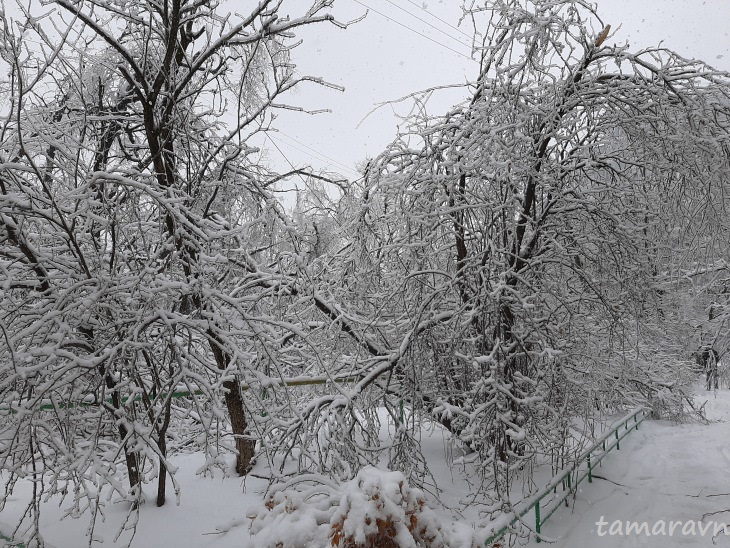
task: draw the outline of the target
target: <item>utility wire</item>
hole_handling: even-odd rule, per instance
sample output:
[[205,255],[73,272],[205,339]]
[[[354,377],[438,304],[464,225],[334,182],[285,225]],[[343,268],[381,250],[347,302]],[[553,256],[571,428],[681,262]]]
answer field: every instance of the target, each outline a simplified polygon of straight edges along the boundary
[[[318,151],[285,133],[277,129],[277,135],[288,139],[311,151],[315,156],[290,144],[291,147],[317,160],[325,160],[329,162],[339,169],[345,170],[357,175],[359,177],[359,173],[350,167]],[[315,157],[319,155],[319,158]]]
[[385,0],[389,3],[400,10],[414,18],[420,21],[438,32],[455,41],[459,44],[471,48],[470,44],[466,44],[459,39],[454,36],[422,18],[416,14],[409,11],[404,8],[391,0]]
[[426,12],[432,17],[436,19],[457,32],[461,34],[471,41],[473,37],[465,32],[461,29],[451,24],[445,20],[439,17],[422,6],[420,6],[412,0],[406,0],[411,4],[419,9],[421,9]]
[[[301,173],[295,168],[293,164],[276,143],[269,134],[265,134],[265,138],[268,138],[270,141],[289,165],[293,171],[296,171],[299,176],[302,180],[304,184],[307,189],[307,181]],[[310,194],[315,198],[324,209],[329,209],[322,201],[320,197],[315,193]],[[342,228],[342,225],[339,219],[335,218],[334,220],[339,227]]]
[[396,24],[403,27],[420,36],[456,54],[473,61],[476,62],[473,58],[434,39],[385,14],[368,6],[359,0],[353,0],[365,8],[378,14]]
[[[295,167],[279,146],[274,140],[271,135],[267,133],[265,138],[268,138],[284,159],[289,165],[305,183],[307,182],[301,172],[302,170]],[[307,152],[297,147],[287,143],[287,145],[304,154],[307,155]],[[360,177],[360,174],[353,170],[348,170],[359,177]]]
[[269,140],[279,152],[284,159],[289,165],[294,172],[299,176],[306,185],[307,182],[303,175],[302,176],[301,170],[297,169],[273,139],[269,134],[265,134],[265,138],[268,138]]

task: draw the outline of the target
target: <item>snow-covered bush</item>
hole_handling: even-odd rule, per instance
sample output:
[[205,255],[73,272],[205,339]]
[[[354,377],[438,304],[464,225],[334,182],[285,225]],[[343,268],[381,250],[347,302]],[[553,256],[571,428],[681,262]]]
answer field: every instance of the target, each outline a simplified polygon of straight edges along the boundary
[[[433,511],[426,503],[423,493],[418,489],[409,487],[405,477],[401,472],[384,471],[371,467],[364,467],[352,481],[337,486],[312,476],[304,476],[275,488],[270,495],[265,506],[253,515],[250,530],[254,546],[260,547],[285,548],[303,548],[317,546],[357,548],[386,547],[418,547],[439,548],[449,546],[447,537]],[[303,483],[316,483],[313,487],[302,488]]]

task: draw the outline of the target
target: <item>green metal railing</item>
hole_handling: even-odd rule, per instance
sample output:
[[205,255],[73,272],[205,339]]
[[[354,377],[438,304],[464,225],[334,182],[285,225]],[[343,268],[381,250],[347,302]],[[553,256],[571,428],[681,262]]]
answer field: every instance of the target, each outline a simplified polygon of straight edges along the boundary
[[[267,386],[300,386],[323,385],[331,382],[338,383],[352,383],[361,380],[359,377],[336,377],[322,376],[320,377],[300,377],[285,379],[279,379],[263,384],[262,388],[263,392],[263,398],[266,399],[266,390]],[[98,406],[99,402],[63,402],[44,404],[37,409],[44,410],[50,410],[68,408]],[[178,398],[189,397],[203,394],[202,390],[180,390],[175,391],[170,394],[172,398]],[[25,544],[13,540],[0,533],[0,541],[3,541],[5,546],[12,548],[25,548]],[[402,424],[405,420],[404,401],[402,398],[399,402],[399,417]],[[14,414],[18,411],[11,406],[0,407],[0,411],[4,410]],[[250,385],[245,384],[241,386],[241,391],[247,391],[252,388]],[[135,396],[133,401],[140,401],[142,396]],[[158,396],[165,398],[167,393],[162,393]],[[129,398],[123,398],[125,404]],[[107,400],[107,403],[111,404],[111,400]]]
[[[570,495],[575,493],[578,485],[587,478],[590,484],[593,479],[592,470],[614,447],[620,450],[620,441],[633,430],[638,428],[639,424],[645,420],[647,413],[644,409],[639,408],[624,417],[612,428],[603,435],[578,457],[574,464],[553,477],[549,483],[539,492],[517,505],[514,510],[497,521],[492,531],[496,531],[486,539],[484,545],[489,546],[505,535],[515,523],[533,509],[535,514],[535,525],[536,541],[540,542],[541,527]],[[302,386],[322,384],[329,382],[354,382],[359,379],[349,377],[340,378],[284,379],[271,384],[282,386]],[[173,398],[187,397],[202,394],[202,391],[177,391],[172,393]],[[17,542],[0,534],[0,540],[15,548],[26,548],[23,543]],[[552,496],[545,506],[541,506],[544,498],[557,494],[557,488],[562,485],[564,491],[556,496]],[[99,405],[92,403],[79,402],[63,404],[67,407],[78,405],[82,406]],[[404,401],[399,401],[400,421],[404,421]],[[41,406],[41,409],[55,409],[53,404]],[[250,386],[244,385],[241,390],[249,390]],[[580,468],[584,462],[588,465],[584,470]],[[600,447],[600,452],[596,452]]]
[[[352,383],[361,380],[359,377],[337,377],[320,376],[316,377],[297,377],[286,379],[281,379],[271,380],[261,385],[265,399],[266,389],[269,386],[286,386],[291,387],[298,386],[321,385],[329,383]],[[63,401],[55,403],[46,403],[41,405],[36,409],[43,410],[68,409],[79,407],[90,407],[99,406],[101,402],[95,401],[83,401],[69,402]],[[203,394],[203,390],[176,390],[171,393],[169,397],[176,398],[190,397]],[[17,408],[7,404],[0,404],[0,411],[8,411],[12,414],[17,414]],[[252,388],[249,384],[244,384],[240,386],[242,391],[247,391]],[[133,396],[133,402],[141,401],[142,395]],[[169,394],[164,392],[157,396],[165,399]],[[126,404],[129,400],[129,397],[124,397],[121,402]],[[107,399],[104,403],[111,404],[111,399]]]
[[2,546],[9,548],[25,548],[25,544],[14,540],[0,533],[0,541],[2,541]]
[[[535,514],[535,525],[536,541],[540,542],[541,527],[570,495],[575,493],[579,484],[587,478],[590,484],[593,479],[593,469],[614,447],[620,451],[620,441],[643,422],[647,415],[647,410],[639,408],[625,416],[612,428],[603,435],[578,457],[572,465],[553,477],[545,487],[533,496],[517,504],[513,510],[495,522],[492,535],[487,538],[484,545],[489,546],[505,535],[517,521],[533,510]],[[557,494],[557,488],[562,485],[563,493]],[[543,507],[542,500],[551,497]],[[584,468],[580,468],[583,463],[588,465]]]

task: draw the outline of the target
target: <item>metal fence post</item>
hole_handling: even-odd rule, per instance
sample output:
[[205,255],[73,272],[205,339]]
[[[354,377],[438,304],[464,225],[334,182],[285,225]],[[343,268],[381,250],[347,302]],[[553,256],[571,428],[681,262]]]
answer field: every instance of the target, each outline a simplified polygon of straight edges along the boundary
[[[267,392],[266,387],[262,388],[261,398],[262,402],[266,400],[268,396]],[[265,408],[261,410],[261,417],[265,417],[269,415],[268,414]]]
[[590,452],[587,456],[588,470],[588,479],[589,483],[592,483],[592,470],[591,457]]
[[[555,475],[549,485],[534,496],[540,498],[528,506],[522,506],[523,510],[518,511],[518,515],[506,526],[496,533],[492,529],[492,534],[485,542],[484,546],[489,546],[501,538],[507,530],[534,507],[535,515],[535,526],[536,542],[542,542],[540,537],[542,521],[540,503],[543,497],[551,493],[557,493],[558,484],[562,483],[563,491],[560,502],[565,501],[572,491],[583,479],[588,478],[589,484],[593,481],[592,468],[592,451],[602,447],[603,451],[599,456],[598,461],[602,466],[602,460],[611,447],[606,443],[611,436],[612,431],[616,441],[616,448],[620,450],[620,438],[619,432],[622,423],[626,429],[623,436],[627,435],[632,430],[637,428],[646,415],[645,409],[638,409],[637,411],[629,415],[602,436],[601,443],[597,442],[578,457],[574,465],[576,473],[576,481],[574,485],[570,474],[565,475],[565,469]],[[546,507],[546,522],[557,509],[557,505],[552,504],[552,497]],[[585,473],[581,473],[580,465],[587,460],[588,469]],[[635,423],[629,427],[632,416]],[[570,491],[565,494],[566,483]],[[642,412],[642,418],[637,417]]]

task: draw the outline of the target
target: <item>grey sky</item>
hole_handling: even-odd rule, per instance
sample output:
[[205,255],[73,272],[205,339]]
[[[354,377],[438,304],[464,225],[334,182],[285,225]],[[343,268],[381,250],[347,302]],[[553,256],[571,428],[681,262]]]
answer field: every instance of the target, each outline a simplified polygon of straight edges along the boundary
[[[357,177],[356,164],[379,153],[396,135],[400,115],[407,114],[410,103],[382,107],[371,114],[376,105],[433,86],[462,83],[475,78],[479,65],[469,58],[470,23],[464,22],[459,27],[465,34],[456,29],[461,11],[458,0],[337,0],[333,11],[342,22],[357,18],[370,9],[367,18],[345,30],[319,24],[298,35],[305,42],[293,52],[300,73],[320,76],[347,89],[343,93],[310,85],[291,98],[292,102],[311,109],[331,109],[332,113],[313,116],[295,113],[283,113],[274,125],[282,132],[271,137],[287,160],[267,141],[270,160],[282,169],[290,162],[298,167],[308,163],[317,169],[331,169],[351,178]],[[611,41],[618,44],[628,41],[634,49],[662,44],[687,57],[699,58],[722,70],[730,70],[730,0],[600,0],[598,4],[599,15],[613,27]],[[439,115],[464,98],[464,89],[437,92],[428,104],[429,111]]]

